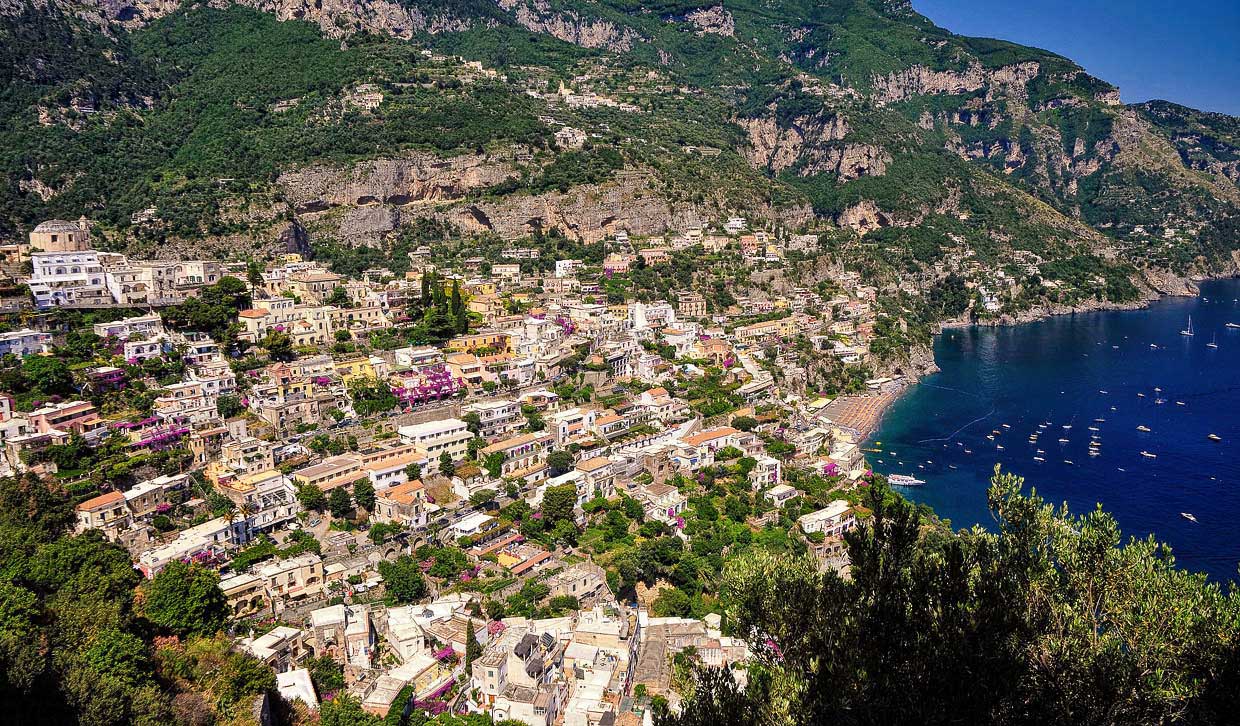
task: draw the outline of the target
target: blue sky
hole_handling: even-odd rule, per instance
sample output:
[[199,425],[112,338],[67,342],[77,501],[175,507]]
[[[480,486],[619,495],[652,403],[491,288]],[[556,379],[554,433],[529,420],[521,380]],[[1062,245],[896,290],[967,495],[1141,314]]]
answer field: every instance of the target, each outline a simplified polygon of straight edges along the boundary
[[1119,86],[1125,103],[1159,98],[1201,109],[1240,115],[1240,0],[1179,0],[1175,2],[1142,0],[913,0],[914,8],[948,30],[964,35],[994,37],[1043,48],[1073,59],[1092,74]]

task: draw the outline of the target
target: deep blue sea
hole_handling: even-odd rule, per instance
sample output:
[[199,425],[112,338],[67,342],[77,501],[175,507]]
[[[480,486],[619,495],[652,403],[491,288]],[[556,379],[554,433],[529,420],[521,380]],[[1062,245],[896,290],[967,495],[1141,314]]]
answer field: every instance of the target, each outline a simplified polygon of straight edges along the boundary
[[[1179,565],[1224,580],[1236,579],[1240,557],[1240,329],[1226,329],[1225,322],[1240,323],[1240,280],[1204,282],[1200,297],[1166,298],[1144,310],[1077,314],[1014,327],[950,329],[935,339],[935,357],[941,372],[924,379],[890,408],[878,432],[866,444],[883,452],[866,454],[877,472],[912,474],[927,484],[901,489],[912,500],[926,502],[957,528],[978,524],[993,527],[985,496],[994,463],[1022,476],[1050,503],[1067,503],[1076,514],[1100,504],[1117,518],[1125,536],[1153,534],[1171,545]],[[1182,336],[1191,315],[1195,336]],[[1099,442],[1097,457],[1089,455],[1091,440]],[[1196,524],[1181,516],[1182,511],[1195,515]],[[1212,432],[1223,439],[1218,444],[1207,439]],[[1027,439],[1040,431],[1036,444]]]

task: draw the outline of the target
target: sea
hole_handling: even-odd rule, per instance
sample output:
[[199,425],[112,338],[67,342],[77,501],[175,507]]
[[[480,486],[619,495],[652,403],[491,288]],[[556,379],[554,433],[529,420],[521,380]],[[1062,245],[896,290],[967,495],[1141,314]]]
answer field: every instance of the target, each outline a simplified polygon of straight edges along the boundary
[[[1204,282],[1199,296],[1163,298],[1143,310],[1088,312],[1009,327],[971,327],[946,330],[934,340],[934,355],[941,371],[925,378],[893,404],[866,445],[868,461],[879,473],[912,475],[926,484],[900,488],[909,499],[928,504],[956,529],[978,525],[995,528],[985,497],[995,463],[1020,476],[1049,503],[1066,503],[1074,513],[1086,513],[1099,504],[1116,518],[1125,537],[1154,535],[1171,546],[1178,565],[1220,581],[1237,581],[1240,561],[1240,329],[1226,328],[1228,322],[1240,324],[1240,279]],[[1191,320],[1193,336],[1183,335]]]

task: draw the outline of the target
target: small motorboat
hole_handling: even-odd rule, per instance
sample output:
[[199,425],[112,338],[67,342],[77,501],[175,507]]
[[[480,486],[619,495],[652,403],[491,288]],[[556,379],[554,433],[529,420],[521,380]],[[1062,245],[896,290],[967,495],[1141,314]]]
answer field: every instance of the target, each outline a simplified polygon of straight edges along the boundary
[[1140,453],[1143,457],[1152,459],[1157,458],[1157,455],[1147,451],[1142,450]]
[[1211,433],[1207,435],[1207,439],[1214,442],[1221,442],[1222,439],[1217,434]]
[[1034,458],[1033,456],[1033,460],[1039,462],[1044,462],[1045,460],[1044,458],[1039,456],[1035,456]]
[[1137,428],[1138,431],[1146,433],[1148,433],[1152,430],[1150,428],[1144,425],[1139,425]]
[[1180,515],[1184,518],[1194,523],[1198,523],[1197,518],[1193,514],[1185,512],[1181,512]]

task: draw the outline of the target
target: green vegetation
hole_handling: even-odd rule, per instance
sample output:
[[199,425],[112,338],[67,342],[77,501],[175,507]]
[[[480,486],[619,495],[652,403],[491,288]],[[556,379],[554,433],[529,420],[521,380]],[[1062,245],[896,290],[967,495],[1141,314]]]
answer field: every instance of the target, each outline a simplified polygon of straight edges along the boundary
[[818,572],[811,561],[760,554],[729,562],[723,589],[733,630],[759,645],[759,664],[749,670],[749,687],[740,690],[727,672],[703,672],[688,708],[680,716],[662,715],[662,725],[712,723],[725,711],[729,723],[824,723],[848,713],[865,713],[867,723],[942,723],[963,720],[991,723],[1218,723],[1229,719],[1240,687],[1240,599],[1201,576],[1178,570],[1168,549],[1152,539],[1123,541],[1114,519],[1099,510],[1077,517],[1022,492],[1022,479],[996,471],[989,498],[999,531],[927,529],[915,508],[873,486],[864,503],[872,515],[846,537],[852,564],[850,580]]

